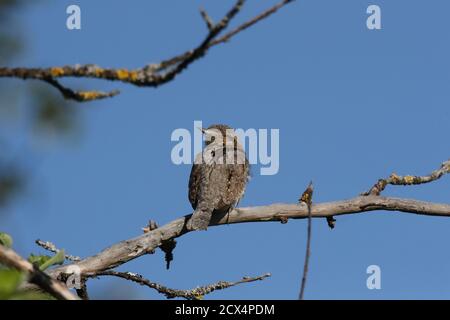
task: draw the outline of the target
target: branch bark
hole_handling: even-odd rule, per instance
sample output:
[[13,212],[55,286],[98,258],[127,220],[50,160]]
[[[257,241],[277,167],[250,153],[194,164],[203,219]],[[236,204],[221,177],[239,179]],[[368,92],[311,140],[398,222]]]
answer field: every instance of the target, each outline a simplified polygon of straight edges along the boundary
[[305,258],[303,271],[303,275],[300,288],[299,296],[299,300],[304,300],[304,295],[307,278],[309,266],[309,261],[311,253],[311,245],[312,223],[312,218],[311,213],[312,213],[311,209],[312,205],[313,189],[313,185],[312,180],[308,187],[304,192],[299,200],[301,204],[302,203],[307,204],[308,214],[307,239],[306,243]]
[[120,272],[110,270],[112,271],[103,271],[96,274],[95,276],[113,276],[132,281],[155,290],[164,295],[169,299],[177,298],[177,297],[189,300],[201,300],[206,295],[218,290],[222,290],[245,283],[253,282],[266,279],[271,276],[269,273],[255,277],[243,277],[241,280],[233,282],[223,281],[189,290],[172,289],[151,281],[138,274],[129,272]]
[[228,41],[239,33],[245,30],[273,14],[286,5],[295,0],[284,0],[221,36],[222,33],[228,28],[229,24],[241,10],[246,0],[237,0],[235,4],[221,20],[215,25],[204,10],[200,11],[203,18],[207,23],[208,33],[200,45],[195,48],[184,53],[158,63],[150,64],[139,69],[131,70],[120,68],[103,68],[93,64],[44,68],[16,68],[0,67],[0,77],[17,78],[25,80],[32,79],[43,81],[59,90],[62,95],[67,99],[83,102],[113,97],[120,93],[117,89],[110,92],[92,91],[79,91],[73,90],[62,85],[57,79],[66,77],[85,78],[91,78],[114,81],[119,81],[141,87],[157,87],[173,80],[176,76],[180,74],[191,64],[204,56],[210,48]]
[[[39,239],[38,238],[35,242],[37,245],[43,248],[48,251],[53,252],[51,253],[56,253],[60,252],[60,248],[59,250],[52,242],[47,241],[43,241]],[[76,262],[81,260],[81,258],[80,257],[66,254],[65,257],[65,259]]]
[[[75,263],[80,269],[81,275],[89,276],[118,266],[151,252],[160,246],[164,241],[177,238],[189,232],[184,225],[192,215],[186,215],[140,236],[117,243],[95,255],[84,259],[79,262]],[[370,196],[361,196],[347,200],[313,204],[311,208],[311,218],[324,218],[347,214],[353,214],[378,210],[394,211],[432,216],[450,217],[450,204],[440,204],[409,199],[393,198],[369,195]],[[275,204],[264,206],[241,208],[236,208],[227,216],[215,216],[209,226],[215,226],[227,224],[254,222],[267,222],[272,221],[285,222],[289,219],[303,219],[308,217],[308,205],[304,204]],[[65,265],[48,271],[49,275],[55,278],[66,273],[69,265]]]
[[392,173],[389,178],[380,179],[374,184],[370,190],[361,195],[380,195],[387,185],[404,185],[402,186],[411,185],[416,185],[428,183],[432,182],[439,179],[446,174],[450,173],[450,159],[441,164],[440,168],[433,171],[429,174],[424,176],[418,176],[412,175],[400,176],[395,173]]

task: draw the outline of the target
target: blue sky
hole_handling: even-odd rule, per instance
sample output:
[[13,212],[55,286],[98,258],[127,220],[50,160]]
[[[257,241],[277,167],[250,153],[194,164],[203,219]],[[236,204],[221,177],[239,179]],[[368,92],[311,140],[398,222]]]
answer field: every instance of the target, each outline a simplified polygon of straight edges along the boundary
[[[449,1],[327,1],[309,0],[296,2],[222,46],[214,48],[173,82],[155,89],[91,80],[65,80],[64,84],[83,89],[121,89],[122,94],[112,99],[77,105],[82,111],[82,129],[74,140],[41,144],[19,128],[13,127],[20,142],[33,152],[27,161],[33,169],[33,179],[26,196],[12,206],[1,220],[1,228],[14,236],[17,250],[23,255],[41,251],[34,244],[34,239],[50,240],[74,255],[89,256],[118,241],[136,236],[150,218],[163,224],[192,211],[186,195],[190,166],[174,166],[170,160],[171,132],[178,127],[192,129],[194,120],[202,120],[204,124],[226,123],[236,128],[280,128],[280,170],[276,176],[259,176],[256,167],[241,206],[263,205],[278,202],[295,202],[310,180],[315,182],[315,202],[351,198],[366,190],[379,178],[391,174],[427,174],[449,158],[450,46],[447,22],[450,5]],[[371,299],[450,298],[449,219],[378,211],[364,214],[338,217],[336,228],[331,231],[323,220],[313,220],[312,255],[305,299]],[[206,31],[197,9],[202,5],[217,21],[234,1],[52,1],[25,6],[18,16],[27,40],[25,51],[13,63],[18,66],[46,66],[93,63],[106,67],[136,68],[181,53],[202,41]],[[140,273],[152,280],[172,287],[185,289],[222,280],[236,280],[243,276],[273,273],[270,279],[210,294],[209,299],[297,299],[303,264],[306,236],[306,221],[291,221],[287,224],[261,223],[214,227],[205,232],[191,233],[179,239],[171,269],[167,272],[162,254],[148,255],[127,264],[119,269]],[[415,187],[387,187],[385,195],[439,202],[449,202],[449,177],[434,183]],[[162,298],[155,292],[118,280],[102,279],[90,281],[93,297],[113,292],[115,297],[126,297],[133,289],[133,297],[148,299]],[[82,12],[82,31],[67,31],[65,8],[71,4],[80,4]],[[382,31],[369,31],[366,27],[366,8],[371,4],[380,5],[382,12]],[[382,290],[367,290],[365,269],[372,264],[380,265],[382,272]],[[249,1],[234,24],[245,20],[271,5],[274,1]],[[18,80],[1,80],[13,83],[19,89],[27,84]]]

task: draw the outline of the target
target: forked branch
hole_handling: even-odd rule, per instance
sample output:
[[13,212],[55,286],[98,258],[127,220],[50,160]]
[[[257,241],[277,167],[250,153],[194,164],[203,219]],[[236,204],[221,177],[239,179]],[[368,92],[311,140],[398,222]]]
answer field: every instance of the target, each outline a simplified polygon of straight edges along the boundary
[[294,0],[284,0],[246,22],[231,30],[225,34],[221,35],[228,27],[231,20],[240,12],[246,0],[238,0],[235,4],[228,12],[218,23],[214,23],[204,9],[200,11],[202,16],[206,23],[208,28],[208,34],[200,44],[195,48],[184,53],[158,63],[150,64],[138,69],[132,70],[121,68],[103,68],[93,64],[44,68],[16,68],[0,67],[0,77],[41,80],[58,89],[65,98],[80,102],[84,102],[112,97],[120,93],[117,89],[110,92],[90,91],[77,91],[66,87],[61,84],[58,79],[67,77],[84,78],[91,78],[114,81],[119,81],[141,87],[157,87],[173,80],[176,76],[180,74],[190,65],[207,54],[208,50],[214,46],[227,42],[236,35],[278,11],[278,10]]

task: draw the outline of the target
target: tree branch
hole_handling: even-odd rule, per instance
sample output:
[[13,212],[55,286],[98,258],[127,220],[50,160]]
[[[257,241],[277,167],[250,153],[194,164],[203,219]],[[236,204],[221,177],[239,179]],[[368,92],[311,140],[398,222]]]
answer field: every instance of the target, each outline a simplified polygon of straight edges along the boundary
[[[43,248],[48,251],[52,252],[53,253],[57,253],[61,251],[53,244],[54,243],[48,241],[46,242],[39,239],[38,239],[34,241],[37,245]],[[65,259],[76,262],[81,260],[81,258],[80,257],[66,254],[65,257]]]
[[202,17],[206,22],[209,30],[208,34],[199,46],[182,54],[155,64],[150,64],[140,69],[130,70],[123,68],[103,68],[93,64],[57,67],[45,68],[16,68],[0,67],[0,77],[41,80],[48,83],[59,90],[66,99],[71,99],[79,102],[83,102],[112,97],[120,93],[116,90],[110,92],[90,91],[77,91],[64,87],[55,79],[68,77],[83,78],[91,78],[114,81],[119,81],[141,87],[157,87],[173,80],[176,76],[180,74],[191,64],[205,55],[211,47],[227,42],[234,36],[273,14],[285,5],[295,0],[284,0],[248,21],[220,37],[219,36],[224,30],[228,28],[229,23],[241,10],[246,0],[238,0],[235,4],[221,20],[215,25],[205,11],[201,11]]
[[299,296],[299,300],[304,300],[304,295],[308,272],[310,255],[311,251],[310,249],[311,245],[312,223],[311,211],[313,191],[313,185],[311,181],[309,185],[302,195],[300,199],[299,198],[300,203],[303,203],[307,205],[308,213],[307,241],[306,243],[305,258],[303,271],[303,275],[300,288]]
[[121,93],[117,90],[109,92],[93,91],[73,91],[72,89],[62,86],[58,81],[53,78],[43,78],[42,80],[48,83],[60,91],[64,98],[71,100],[74,100],[78,102],[84,102],[103,99],[113,97]]
[[171,289],[157,283],[152,282],[138,274],[129,272],[103,271],[89,277],[104,276],[114,276],[135,282],[153,289],[164,295],[169,299],[180,297],[189,300],[201,300],[206,295],[214,291],[226,289],[243,283],[247,283],[265,279],[266,278],[271,276],[270,274],[266,274],[256,277],[245,277],[238,281],[234,282],[219,281],[219,282],[209,285],[195,288],[196,289],[187,290]]
[[[264,222],[275,221],[287,223],[289,219],[320,218],[327,218],[328,223],[332,222],[334,227],[334,221],[333,217],[338,215],[353,214],[378,210],[393,211],[432,216],[450,217],[450,204],[425,202],[411,199],[391,198],[371,194],[340,201],[311,204],[312,188],[310,193],[306,192],[297,204],[274,204],[265,206],[241,208],[236,208],[229,213],[213,215],[210,226],[216,226],[224,224],[229,224],[251,222]],[[93,256],[84,259],[73,264],[61,266],[48,271],[49,276],[57,279],[67,277],[70,266],[77,265],[80,277],[94,275],[109,270],[148,253],[153,253],[155,249],[168,242],[189,232],[186,227],[186,223],[192,215],[187,215],[170,222],[163,226],[159,227],[154,222],[150,222],[148,227],[144,228],[145,233],[137,237],[119,242]],[[429,178],[422,179],[428,182],[437,180],[445,174],[449,169],[450,160],[443,163],[440,169],[432,173]]]
[[46,292],[58,299],[65,300],[78,300],[76,296],[71,293],[62,283],[50,277],[28,261],[19,256],[16,252],[1,245],[0,246],[0,262],[5,265],[18,270],[24,272],[28,275],[28,281],[31,283],[36,285]]
[[370,190],[361,195],[380,195],[387,185],[404,185],[402,186],[411,185],[415,185],[427,183],[432,182],[440,178],[444,175],[450,172],[450,159],[441,164],[440,168],[431,172],[429,175],[423,176],[415,176],[411,175],[403,176],[398,176],[396,173],[392,173],[389,178],[385,179],[379,179],[373,186]]
[[[93,274],[116,267],[145,254],[150,253],[157,248],[165,241],[179,237],[189,232],[184,225],[192,215],[187,215],[140,236],[117,243],[95,255],[82,260],[76,264],[80,269],[81,274]],[[426,202],[409,199],[392,198],[377,196],[362,196],[347,200],[313,204],[311,208],[311,218],[323,218],[347,214],[353,214],[377,210],[396,211],[431,216],[450,217],[450,204],[443,204]],[[229,215],[214,216],[209,226],[216,226],[226,224],[253,222],[286,221],[290,219],[303,219],[308,217],[308,206],[304,204],[273,204],[265,206],[241,208],[234,209]],[[48,271],[51,276],[56,278],[67,272],[68,264]]]

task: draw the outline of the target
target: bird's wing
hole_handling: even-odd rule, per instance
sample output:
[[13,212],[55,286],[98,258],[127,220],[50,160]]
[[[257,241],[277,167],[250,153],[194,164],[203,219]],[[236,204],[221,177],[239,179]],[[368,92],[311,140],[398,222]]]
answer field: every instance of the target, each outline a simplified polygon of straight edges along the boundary
[[248,165],[240,164],[235,165],[229,165],[228,172],[228,178],[226,191],[223,199],[226,204],[234,207],[243,196],[245,191],[246,185],[248,181],[249,170]]
[[[196,165],[197,167],[193,168],[194,176],[192,180],[196,180],[195,191],[193,197],[196,202],[195,207],[195,211],[185,226],[190,230],[205,230],[209,224],[213,211],[222,205],[224,190],[226,190],[227,182],[228,181],[224,165],[213,164],[206,164]],[[191,189],[194,190],[194,185]]]
[[188,197],[193,209],[196,209],[197,205],[201,178],[201,168],[199,164],[194,164],[192,167],[190,175],[189,184],[188,189],[189,187]]

